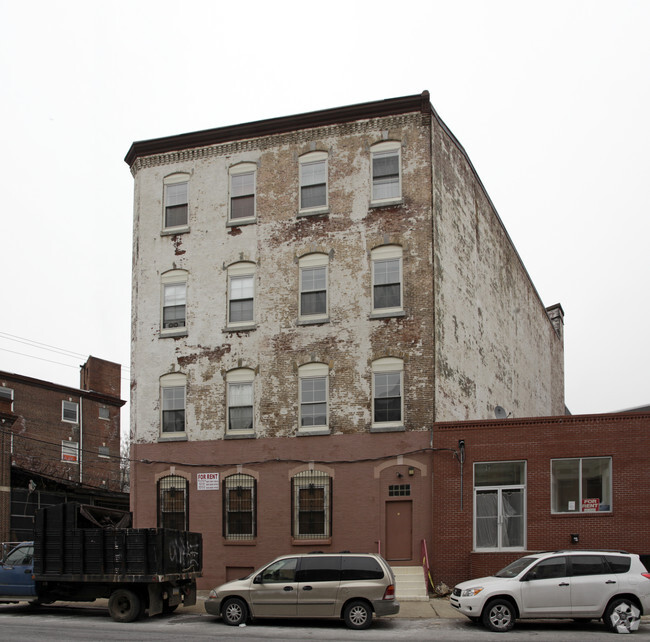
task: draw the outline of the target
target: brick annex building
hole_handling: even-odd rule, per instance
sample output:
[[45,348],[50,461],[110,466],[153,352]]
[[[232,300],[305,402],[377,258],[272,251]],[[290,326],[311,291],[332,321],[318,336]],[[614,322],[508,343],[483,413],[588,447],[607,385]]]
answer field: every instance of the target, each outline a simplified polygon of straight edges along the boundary
[[125,159],[135,179],[134,214],[131,425],[131,504],[137,526],[180,526],[203,532],[206,543],[203,586],[207,587],[290,550],[380,550],[393,565],[419,564],[423,539],[430,550],[442,523],[433,506],[446,492],[437,480],[436,423],[493,418],[495,405],[505,405],[515,417],[564,415],[563,313],[560,305],[545,308],[465,151],[431,106],[428,92],[415,95],[133,143]]
[[120,400],[121,378],[121,365],[90,356],[81,368],[79,389],[0,370],[0,535],[1,541],[32,539],[34,511],[40,507],[68,501],[76,501],[128,510],[128,494],[123,492],[120,450],[120,410],[126,401]]

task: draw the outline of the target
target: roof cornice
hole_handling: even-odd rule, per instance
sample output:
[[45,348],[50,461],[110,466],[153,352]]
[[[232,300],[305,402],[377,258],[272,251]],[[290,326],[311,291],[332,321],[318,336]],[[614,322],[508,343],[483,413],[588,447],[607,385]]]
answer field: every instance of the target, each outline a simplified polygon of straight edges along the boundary
[[433,113],[429,92],[425,90],[420,94],[352,105],[230,126],[135,142],[131,146],[124,160],[131,167],[137,159],[141,157],[253,138],[330,125],[414,112],[420,112],[427,115]]

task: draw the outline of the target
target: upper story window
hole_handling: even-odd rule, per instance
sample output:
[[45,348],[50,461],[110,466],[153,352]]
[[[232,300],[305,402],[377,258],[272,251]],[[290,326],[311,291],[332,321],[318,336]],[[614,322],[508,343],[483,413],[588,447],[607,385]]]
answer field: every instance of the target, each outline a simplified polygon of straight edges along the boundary
[[300,397],[300,424],[299,429],[305,432],[328,429],[328,382],[329,366],[324,363],[309,363],[299,367]]
[[14,389],[9,388],[4,386],[0,386],[0,400],[10,401],[11,403],[10,411],[13,412]]
[[300,320],[304,322],[321,322],[327,320],[328,312],[328,299],[327,295],[328,267],[329,258],[327,254],[315,253],[301,257],[299,261],[300,279]]
[[397,245],[386,245],[373,249],[371,255],[372,266],[373,316],[389,316],[403,313],[402,292],[402,248]]
[[99,418],[105,420],[109,420],[110,418],[110,412],[108,407],[104,406],[100,406],[99,409]]
[[186,425],[185,413],[186,403],[186,375],[179,373],[171,373],[160,378],[161,394],[161,418],[162,434],[168,436],[174,433],[185,433]]
[[401,200],[401,144],[396,141],[385,141],[372,146],[371,153],[372,190],[371,205],[377,205]]
[[67,401],[63,400],[62,403],[62,421],[77,424],[78,420],[79,404],[75,402]]
[[372,428],[396,429],[403,426],[403,363],[401,359],[388,357],[375,360],[372,365],[373,381],[373,411]]
[[512,549],[522,550],[526,546],[525,539],[526,461],[495,462],[474,463],[474,546],[476,550],[481,549],[501,550]]
[[612,508],[612,459],[608,457],[591,457],[586,458],[556,459],[551,461],[552,495],[552,502],[551,509],[553,513],[611,512]]
[[256,179],[257,165],[254,163],[241,163],[231,167],[229,171],[230,179],[230,200],[229,217],[228,219],[231,224],[237,224],[255,221],[256,215]]
[[247,368],[241,368],[229,371],[226,376],[227,389],[228,431],[232,434],[252,433],[254,429],[254,394],[253,387],[255,374],[254,370]]
[[78,442],[68,441],[62,441],[61,460],[63,462],[75,464],[79,464],[79,446]]
[[242,262],[228,266],[228,319],[227,324],[228,328],[254,327],[255,268],[255,264],[251,262]]
[[175,174],[164,179],[164,215],[163,228],[166,230],[170,228],[180,228],[187,227],[188,223],[188,197],[189,175],[185,174]]
[[186,327],[186,302],[187,280],[187,272],[183,270],[172,270],[162,275],[162,329],[161,334],[172,334],[185,333]]
[[328,173],[327,160],[328,156],[326,152],[311,152],[300,157],[300,212],[305,214],[326,211],[328,204],[328,192],[327,185]]
[[162,478],[158,481],[158,527],[179,530],[189,530],[189,482],[183,477],[176,475],[169,475]]

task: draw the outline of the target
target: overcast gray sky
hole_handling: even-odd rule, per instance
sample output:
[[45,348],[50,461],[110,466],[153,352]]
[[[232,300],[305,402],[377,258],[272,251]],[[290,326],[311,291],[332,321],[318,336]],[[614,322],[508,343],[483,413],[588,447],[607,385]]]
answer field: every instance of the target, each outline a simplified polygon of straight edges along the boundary
[[648,294],[650,222],[650,1],[505,1],[435,0],[295,2],[183,0],[0,1],[2,228],[3,315],[0,324],[0,369],[79,387],[78,368],[88,354],[124,364],[122,398],[128,398],[133,177],[123,159],[133,141],[345,105],[430,91],[432,104],[466,149],[546,306],[560,302],[565,310],[566,402],[573,414],[607,412],[650,403],[650,298]]

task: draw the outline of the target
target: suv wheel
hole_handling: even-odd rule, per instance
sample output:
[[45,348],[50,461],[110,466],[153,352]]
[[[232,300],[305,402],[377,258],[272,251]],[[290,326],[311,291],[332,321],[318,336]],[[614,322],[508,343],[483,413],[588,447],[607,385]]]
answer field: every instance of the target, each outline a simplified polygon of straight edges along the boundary
[[227,624],[233,626],[238,626],[247,622],[248,616],[248,609],[246,603],[242,600],[238,598],[228,598],[223,603],[221,607],[221,613],[223,621]]
[[511,602],[505,599],[496,599],[489,602],[484,609],[482,615],[482,621],[485,627],[492,631],[499,632],[505,632],[510,630],[514,626],[515,618],[515,613],[514,608]]
[[608,606],[603,617],[605,623],[613,633],[628,633],[638,630],[640,623],[640,611],[634,602],[625,598],[619,598],[612,601]]
[[370,626],[372,618],[372,611],[367,603],[360,601],[354,601],[347,606],[344,612],[344,619],[348,628],[360,630],[362,629],[366,629]]

